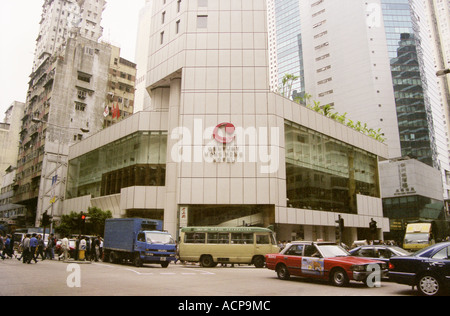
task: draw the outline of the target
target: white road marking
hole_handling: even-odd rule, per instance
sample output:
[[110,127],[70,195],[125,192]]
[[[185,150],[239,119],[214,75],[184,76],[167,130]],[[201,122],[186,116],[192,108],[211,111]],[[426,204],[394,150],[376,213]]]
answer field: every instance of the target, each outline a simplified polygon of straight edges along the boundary
[[[197,274],[206,275],[215,275],[215,273],[207,271],[197,269],[189,268],[182,268],[182,269],[190,271],[191,272],[161,272],[157,273],[151,272],[141,272],[134,269],[128,268],[123,268],[124,270],[133,272],[135,274],[144,276],[147,275],[176,275],[180,274],[183,275],[199,275]],[[120,265],[114,266],[116,265],[109,265],[101,263],[93,263],[93,264],[104,267],[109,268],[121,268]]]

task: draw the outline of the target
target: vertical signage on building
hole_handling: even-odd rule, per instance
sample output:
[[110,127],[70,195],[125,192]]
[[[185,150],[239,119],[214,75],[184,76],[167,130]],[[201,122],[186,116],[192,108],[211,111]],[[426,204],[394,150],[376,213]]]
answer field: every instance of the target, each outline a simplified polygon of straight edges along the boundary
[[188,207],[181,207],[180,210],[180,228],[189,226],[188,225]]
[[396,191],[394,195],[398,196],[399,195],[403,195],[412,194],[416,193],[414,187],[409,187],[408,180],[408,175],[407,166],[405,163],[401,163],[398,167],[399,181],[399,187]]

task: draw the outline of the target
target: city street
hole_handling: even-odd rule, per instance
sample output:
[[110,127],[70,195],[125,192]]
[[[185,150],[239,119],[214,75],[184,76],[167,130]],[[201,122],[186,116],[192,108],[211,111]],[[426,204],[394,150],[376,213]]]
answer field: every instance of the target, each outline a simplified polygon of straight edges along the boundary
[[51,261],[45,260],[37,263],[25,264],[15,259],[7,259],[0,262],[2,277],[0,296],[12,296],[23,295],[38,296],[43,295],[60,296],[155,296],[203,297],[218,296],[234,297],[301,296],[416,296],[418,292],[412,291],[410,287],[384,281],[379,288],[369,288],[359,282],[351,282],[349,286],[344,288],[339,288],[332,286],[327,282],[296,278],[286,281],[278,280],[275,272],[267,269],[258,269],[251,266],[219,267],[206,269],[196,265],[171,264],[168,268],[164,269],[157,265],[145,265],[141,269],[130,265],[117,265],[106,263],[83,263]]

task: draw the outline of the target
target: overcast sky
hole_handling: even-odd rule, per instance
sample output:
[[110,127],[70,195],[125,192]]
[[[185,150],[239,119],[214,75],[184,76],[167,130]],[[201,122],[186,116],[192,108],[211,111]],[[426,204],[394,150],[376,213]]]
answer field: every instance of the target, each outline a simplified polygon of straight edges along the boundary
[[[0,0],[1,4],[0,17],[0,41],[1,45],[0,54],[0,123],[4,118],[4,113],[14,101],[25,102],[29,78],[31,73],[35,47],[44,0]],[[145,4],[145,0],[107,0],[107,5],[103,15],[102,25],[104,30],[102,39],[122,48],[120,56],[134,62],[139,11]]]

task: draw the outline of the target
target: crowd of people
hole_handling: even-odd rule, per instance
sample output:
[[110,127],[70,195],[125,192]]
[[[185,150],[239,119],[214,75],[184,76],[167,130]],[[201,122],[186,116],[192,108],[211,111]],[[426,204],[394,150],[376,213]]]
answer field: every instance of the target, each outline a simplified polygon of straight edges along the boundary
[[14,240],[14,235],[6,234],[6,236],[0,235],[0,257],[2,260],[15,258],[25,264],[30,264],[33,260],[36,264],[40,256],[40,260],[53,260],[55,259],[67,261],[70,257],[75,260],[90,261],[99,261],[103,256],[102,247],[103,249],[103,241],[100,236],[94,237],[83,236],[79,235],[73,239],[69,239],[69,236],[65,236],[59,242],[53,233],[47,236],[47,242],[44,242],[42,235],[35,233],[31,234],[25,234],[21,241]]

